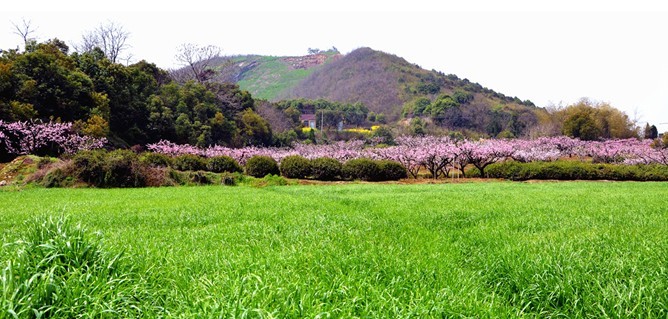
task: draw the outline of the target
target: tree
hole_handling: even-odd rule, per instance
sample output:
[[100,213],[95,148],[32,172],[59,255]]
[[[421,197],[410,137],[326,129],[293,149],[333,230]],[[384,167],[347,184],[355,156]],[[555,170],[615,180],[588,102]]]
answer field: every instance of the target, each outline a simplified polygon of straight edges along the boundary
[[94,84],[88,76],[76,68],[74,59],[67,55],[68,47],[57,38],[44,43],[36,44],[33,49],[21,54],[12,55],[9,60],[11,67],[9,81],[10,85],[0,97],[0,103],[5,102],[11,106],[13,116],[2,117],[6,119],[26,119],[26,114],[31,118],[38,117],[44,120],[59,118],[63,121],[73,121],[87,118],[91,107],[97,107],[96,103],[102,101],[94,97]]
[[187,67],[190,71],[190,79],[193,79],[200,83],[204,83],[213,76],[215,72],[211,67],[213,60],[219,56],[221,51],[219,47],[211,45],[204,46],[200,46],[190,43],[185,43],[177,48],[177,53],[174,58],[185,67]]
[[[636,125],[635,121],[631,120],[625,113],[613,107],[607,103],[594,101],[584,98],[578,102],[561,109],[556,110],[553,114],[563,125],[562,133],[567,134],[583,134],[585,135],[596,134],[596,136],[580,137],[584,139],[613,138],[633,138],[639,136],[639,129]],[[584,132],[578,127],[583,126]]]
[[423,121],[418,117],[416,117],[411,120],[410,125],[410,135],[413,136],[424,136],[426,132],[425,131],[425,125]]
[[272,139],[272,132],[270,127],[264,119],[250,109],[246,109],[241,116],[241,136],[244,141],[245,145],[258,145],[267,146],[271,145]]
[[600,136],[600,132],[598,129],[594,120],[591,116],[591,113],[585,110],[582,110],[572,115],[565,120],[563,127],[563,134],[571,137],[578,138],[585,140],[596,140]]
[[453,108],[457,108],[460,104],[449,95],[442,95],[428,107],[428,111],[432,117],[437,118],[441,117],[441,118],[445,116],[446,111]]
[[[81,53],[89,52],[96,48],[98,48],[102,50],[107,58],[113,63],[117,63],[121,56],[122,52],[129,48],[127,41],[130,35],[122,26],[111,21],[110,21],[105,24],[101,24],[93,30],[89,31],[82,36],[82,42],[74,48]],[[123,57],[129,60],[129,56]]]
[[376,116],[376,120],[377,122],[382,124],[386,124],[386,118],[384,113],[378,113]]
[[36,29],[32,27],[31,21],[24,18],[23,17],[20,24],[11,22],[15,29],[14,32],[16,35],[20,36],[24,43],[24,49],[27,49],[28,45],[30,41],[34,41],[34,38],[30,36],[35,33]]
[[644,129],[644,138],[647,139],[656,139],[658,136],[658,130],[655,125],[651,125],[651,126],[647,123]]
[[392,133],[391,129],[386,126],[381,126],[374,130],[371,136],[373,138],[377,139],[379,143],[390,145],[395,144],[394,137]]

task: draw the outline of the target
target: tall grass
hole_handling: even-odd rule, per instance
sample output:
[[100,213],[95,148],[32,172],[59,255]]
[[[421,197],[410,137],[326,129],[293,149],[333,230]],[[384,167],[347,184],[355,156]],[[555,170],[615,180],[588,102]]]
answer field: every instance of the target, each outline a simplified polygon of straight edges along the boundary
[[113,254],[103,250],[97,238],[87,234],[80,225],[74,225],[66,219],[49,217],[45,219],[33,220],[27,223],[26,229],[16,242],[3,244],[4,255],[1,275],[2,291],[0,302],[0,318],[74,318],[78,317],[95,318],[133,318],[156,314],[158,309],[153,303],[160,300],[151,291],[148,285],[121,253]]
[[[7,242],[16,242],[31,227],[24,224],[35,214],[60,214],[63,210],[73,219],[104,235],[102,265],[113,260],[113,252],[126,251],[123,273],[128,279],[124,295],[136,290],[152,296],[153,303],[136,302],[142,312],[128,313],[130,317],[138,315],[190,318],[243,317],[283,318],[318,317],[448,318],[459,317],[666,318],[668,301],[668,213],[664,206],[667,183],[621,183],[599,182],[528,183],[491,182],[436,185],[398,185],[360,184],[317,186],[245,187],[196,187],[133,189],[34,189],[18,192],[0,192],[0,236]],[[10,244],[0,256],[4,266],[16,259],[19,244]],[[5,310],[14,299],[3,293],[2,305]],[[112,277],[100,274],[98,282],[110,281]],[[116,289],[106,293],[111,301]]]

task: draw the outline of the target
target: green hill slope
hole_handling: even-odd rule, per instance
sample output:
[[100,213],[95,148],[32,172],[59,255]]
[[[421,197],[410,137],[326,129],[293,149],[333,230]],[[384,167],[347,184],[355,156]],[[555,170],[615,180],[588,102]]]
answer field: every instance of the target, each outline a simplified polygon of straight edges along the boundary
[[220,64],[217,69],[220,73],[218,79],[222,81],[230,81],[235,82],[243,89],[248,91],[255,97],[270,100],[276,100],[281,95],[295,87],[306,78],[314,71],[323,65],[335,59],[339,56],[337,52],[328,51],[322,53],[299,57],[285,57],[250,55],[240,56],[233,57],[230,62]]

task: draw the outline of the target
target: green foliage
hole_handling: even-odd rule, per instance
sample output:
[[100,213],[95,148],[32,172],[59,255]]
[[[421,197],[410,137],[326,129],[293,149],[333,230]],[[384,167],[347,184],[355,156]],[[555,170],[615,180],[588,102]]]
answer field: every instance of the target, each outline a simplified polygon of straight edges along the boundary
[[103,184],[94,186],[107,187],[140,187],[145,186],[145,181],[141,164],[140,163],[137,154],[128,150],[116,150],[114,151],[108,152],[104,158],[103,168],[104,174]]
[[282,159],[280,165],[280,171],[281,175],[290,178],[296,178],[303,179],[311,175],[311,162],[307,159],[301,156],[295,155],[293,156],[289,156]]
[[318,158],[311,160],[311,177],[317,180],[328,181],[332,181],[338,179],[342,174],[342,164],[338,160],[331,158]]
[[402,165],[396,161],[384,160],[377,161],[380,171],[380,179],[385,180],[393,181],[403,179],[408,177],[406,168]]
[[504,130],[500,132],[496,135],[496,138],[503,139],[509,139],[517,137],[509,130]]
[[647,139],[656,139],[658,136],[658,130],[656,126],[655,125],[651,125],[651,126],[647,123],[644,129],[644,138]]
[[288,181],[284,178],[281,176],[272,174],[268,174],[262,178],[251,181],[251,186],[256,187],[279,186],[283,186],[288,185]]
[[208,159],[206,167],[208,171],[219,173],[225,172],[232,173],[242,172],[243,170],[241,166],[232,158],[228,156],[215,156],[217,157],[212,157]]
[[425,123],[418,117],[416,117],[411,120],[409,128],[409,134],[412,136],[423,136],[426,134]]
[[1,57],[0,76],[3,80],[0,97],[0,110],[0,119],[9,120],[25,120],[37,117],[47,121],[51,116],[72,122],[78,119],[82,119],[88,116],[88,108],[95,106],[94,93],[94,84],[88,76],[76,68],[72,57],[67,55],[68,48],[59,40],[55,39],[44,43],[36,44],[33,48],[22,53],[10,52]]
[[158,167],[169,167],[173,165],[173,158],[167,155],[159,153],[151,152],[145,152],[140,155],[139,159],[140,163],[147,166]]
[[6,51],[0,58],[0,120],[11,121],[36,119],[74,122],[77,130],[87,135],[99,137],[108,137],[112,144],[119,147],[156,142],[163,139],[182,144],[186,143],[201,146],[217,145],[243,146],[247,143],[257,143],[268,146],[271,142],[270,128],[262,121],[245,117],[244,110],[254,110],[254,100],[248,92],[240,90],[237,85],[226,83],[174,83],[167,72],[150,63],[143,61],[127,66],[111,62],[100,49],[68,55],[68,48],[58,39],[39,44],[35,43],[30,49],[20,53],[14,50]]
[[467,104],[473,101],[474,100],[474,96],[470,93],[460,89],[457,90],[456,89],[452,96],[455,101],[460,104]]
[[590,112],[585,111],[581,111],[568,117],[564,122],[562,131],[564,135],[585,140],[597,140],[600,136],[600,132],[591,116]]
[[253,145],[270,146],[272,143],[272,132],[270,127],[266,120],[261,117],[251,109],[247,109],[241,113],[241,137],[244,142],[244,145]]
[[246,174],[254,177],[261,178],[269,174],[276,175],[280,174],[279,168],[277,162],[272,158],[268,156],[253,156],[246,162],[245,169]]
[[178,156],[174,158],[172,167],[177,170],[182,171],[192,171],[207,170],[207,160],[201,156],[189,154],[184,154]]
[[[488,177],[495,178],[502,178],[512,180],[546,179],[549,180],[600,180],[643,181],[668,181],[668,170],[665,165],[629,165],[589,163],[576,161],[537,162],[523,163],[511,161],[492,164],[485,169],[485,173]],[[475,172],[469,172],[475,175]]]
[[237,184],[243,180],[244,176],[240,173],[226,173],[228,172],[221,174],[221,184],[227,186],[236,186]]
[[85,151],[79,152],[73,156],[72,161],[75,170],[74,175],[81,180],[92,185],[104,185],[105,169],[104,170],[105,163],[106,151],[97,150],[95,151]]
[[368,181],[377,181],[382,180],[382,172],[378,162],[370,159],[362,158],[350,160],[343,164],[342,171],[343,176],[348,179]]
[[34,220],[26,223],[27,230],[12,244],[4,246],[13,252],[7,255],[7,259],[2,259],[3,270],[0,280],[3,288],[0,303],[4,313],[1,318],[73,318],[83,316],[93,318],[104,318],[111,315],[125,318],[157,315],[160,311],[155,303],[161,299],[155,299],[156,293],[133,266],[131,261],[121,253],[113,254],[104,249],[99,238],[88,234],[80,225],[74,225],[66,218],[50,218],[46,220]]
[[384,113],[378,113],[376,116],[376,122],[383,124],[386,124],[387,122],[387,121],[386,117]]
[[402,115],[404,118],[413,117],[423,116],[431,103],[430,99],[426,97],[418,97],[413,101],[405,103],[402,109]]
[[592,140],[614,138],[629,138],[638,137],[638,129],[633,121],[624,113],[606,103],[593,102],[587,99],[582,99],[577,103],[568,106],[555,112],[554,116],[561,121],[563,126],[562,133],[572,137],[577,137],[584,140]]
[[459,107],[459,103],[449,95],[441,95],[439,98],[432,102],[428,108],[425,111],[432,117],[438,118],[439,117],[445,117],[447,111],[451,109]]
[[73,175],[80,180],[97,187],[140,187],[145,185],[145,181],[143,169],[138,157],[134,152],[127,150],[117,150],[112,152],[100,151],[83,151],[78,153],[73,157],[72,162],[74,169]]
[[342,175],[348,179],[357,179],[367,181],[379,181],[398,180],[407,177],[407,169],[400,164],[394,161],[384,160],[373,160],[364,158],[347,161],[342,167]]
[[372,132],[371,137],[377,139],[379,143],[385,144],[388,145],[394,145],[395,143],[393,134],[390,128],[386,126],[381,126]]
[[[349,125],[363,125],[370,114],[368,109],[363,103],[343,103],[321,99],[314,100],[304,99],[293,99],[280,101],[276,103],[277,107],[287,113],[297,111],[301,114],[315,114],[317,127],[321,127],[322,123],[324,122],[325,127],[336,128],[338,123],[342,121]],[[378,121],[377,114],[374,114],[374,120]]]
[[41,180],[38,181],[40,185],[47,188],[62,187],[69,187],[73,186],[74,180],[72,176],[72,172],[68,169],[58,167],[48,171]]

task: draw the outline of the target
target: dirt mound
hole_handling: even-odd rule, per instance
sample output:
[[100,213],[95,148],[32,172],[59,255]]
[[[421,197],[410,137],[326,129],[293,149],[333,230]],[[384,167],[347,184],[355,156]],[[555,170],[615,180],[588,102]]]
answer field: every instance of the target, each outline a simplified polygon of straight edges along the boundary
[[320,65],[324,64],[327,60],[329,56],[325,54],[314,54],[312,55],[303,56],[295,57],[286,57],[281,60],[286,63],[294,69],[308,69]]
[[40,167],[44,166],[56,160],[55,159],[47,158],[42,158],[31,155],[20,156],[8,163],[0,164],[0,186],[13,185],[24,181],[28,177],[38,171]]

